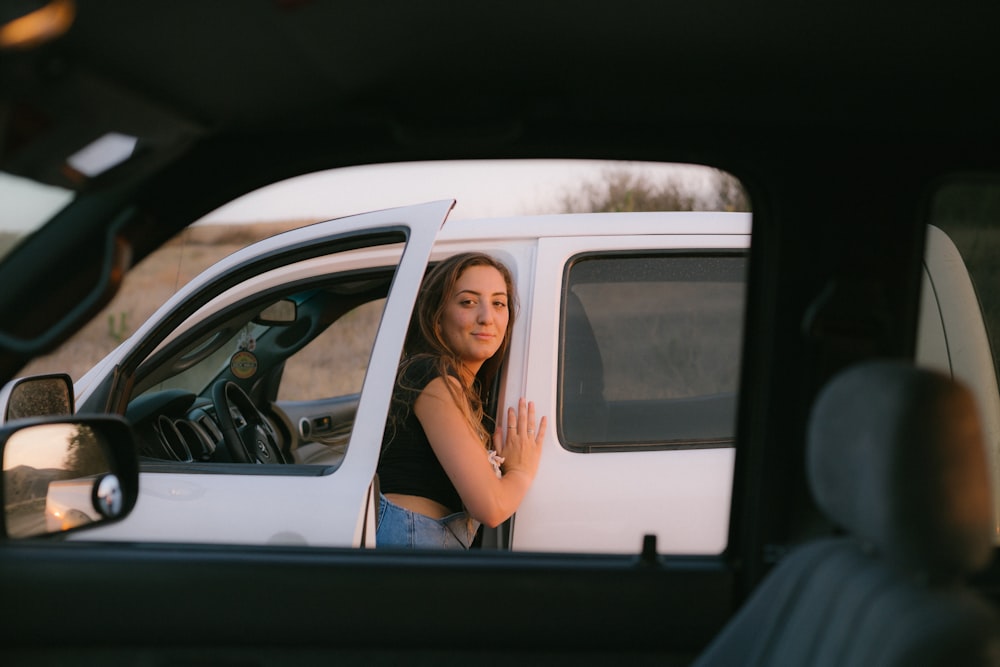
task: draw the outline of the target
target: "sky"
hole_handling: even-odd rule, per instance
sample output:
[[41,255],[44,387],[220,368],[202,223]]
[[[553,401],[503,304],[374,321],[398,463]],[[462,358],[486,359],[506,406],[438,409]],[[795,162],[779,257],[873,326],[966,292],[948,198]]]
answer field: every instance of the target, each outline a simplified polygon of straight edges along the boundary
[[4,452],[4,469],[12,469],[22,464],[38,469],[55,468],[63,468],[67,454],[69,441],[76,431],[76,427],[65,424],[44,424],[25,429],[12,436],[8,442]]
[[[315,173],[268,186],[225,205],[198,221],[203,224],[278,222],[293,220],[322,220],[375,210],[445,199],[457,199],[457,204],[450,217],[454,219],[509,216],[559,212],[562,198],[578,190],[583,183],[600,183],[608,170],[628,169],[643,172],[656,183],[668,178],[685,180],[697,188],[711,171],[702,167],[656,163],[567,160],[511,160],[507,161],[432,162],[358,166]],[[71,192],[0,173],[0,231],[26,232],[38,226],[71,200]]]
[[202,223],[262,222],[302,218],[327,219],[374,210],[444,199],[457,199],[457,205],[449,217],[454,219],[508,216],[558,212],[563,195],[576,191],[583,182],[601,182],[603,173],[612,168],[639,169],[654,178],[704,179],[704,168],[652,163],[548,160],[512,160],[504,161],[406,163],[352,167],[311,174],[263,188],[222,207],[202,219]]

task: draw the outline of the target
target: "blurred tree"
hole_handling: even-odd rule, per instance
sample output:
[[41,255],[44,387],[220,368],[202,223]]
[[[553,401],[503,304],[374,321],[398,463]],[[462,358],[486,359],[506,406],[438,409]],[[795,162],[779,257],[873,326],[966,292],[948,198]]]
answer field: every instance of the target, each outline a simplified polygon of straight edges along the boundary
[[578,191],[567,193],[561,200],[561,210],[572,213],[585,212],[690,211],[750,211],[749,199],[738,179],[721,170],[711,170],[707,186],[692,186],[689,182],[673,180],[655,182],[644,174],[624,169],[612,169],[604,173],[602,180],[582,183]]
[[64,469],[72,473],[71,477],[81,477],[105,473],[109,470],[109,465],[98,437],[90,427],[81,425],[69,439],[66,458],[64,462]]

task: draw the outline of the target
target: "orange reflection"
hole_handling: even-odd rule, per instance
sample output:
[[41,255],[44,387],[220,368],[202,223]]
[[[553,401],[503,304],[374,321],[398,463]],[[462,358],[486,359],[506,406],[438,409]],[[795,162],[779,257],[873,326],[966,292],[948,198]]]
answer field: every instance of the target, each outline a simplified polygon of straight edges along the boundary
[[25,15],[0,26],[0,48],[9,49],[28,49],[63,35],[74,22],[76,9],[74,0],[53,0],[46,5]]

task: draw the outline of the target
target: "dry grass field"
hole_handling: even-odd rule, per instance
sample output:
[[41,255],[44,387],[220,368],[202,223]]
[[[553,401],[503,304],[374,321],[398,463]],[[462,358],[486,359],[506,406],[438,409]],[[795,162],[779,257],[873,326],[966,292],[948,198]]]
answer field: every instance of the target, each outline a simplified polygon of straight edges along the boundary
[[129,271],[119,292],[107,306],[72,338],[55,351],[32,361],[18,375],[54,372],[67,372],[76,380],[132,333],[161,305],[180,288],[205,269],[224,257],[253,242],[292,228],[300,227],[313,221],[291,221],[248,225],[211,225],[190,227]]

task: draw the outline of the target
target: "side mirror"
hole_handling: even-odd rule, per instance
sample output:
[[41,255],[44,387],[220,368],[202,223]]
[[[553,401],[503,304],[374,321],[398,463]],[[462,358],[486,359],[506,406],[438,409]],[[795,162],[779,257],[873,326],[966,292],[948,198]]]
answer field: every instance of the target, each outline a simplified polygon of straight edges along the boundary
[[68,374],[49,374],[21,378],[11,381],[0,390],[0,409],[3,415],[3,421],[7,422],[22,418],[52,416],[69,416],[75,412],[73,382]]
[[50,418],[18,423],[0,428],[0,456],[2,463],[0,490],[3,501],[3,533],[8,538],[20,539],[64,532],[114,521],[125,517],[134,506],[138,493],[138,464],[131,428],[123,418],[113,415],[101,415],[82,418]]

